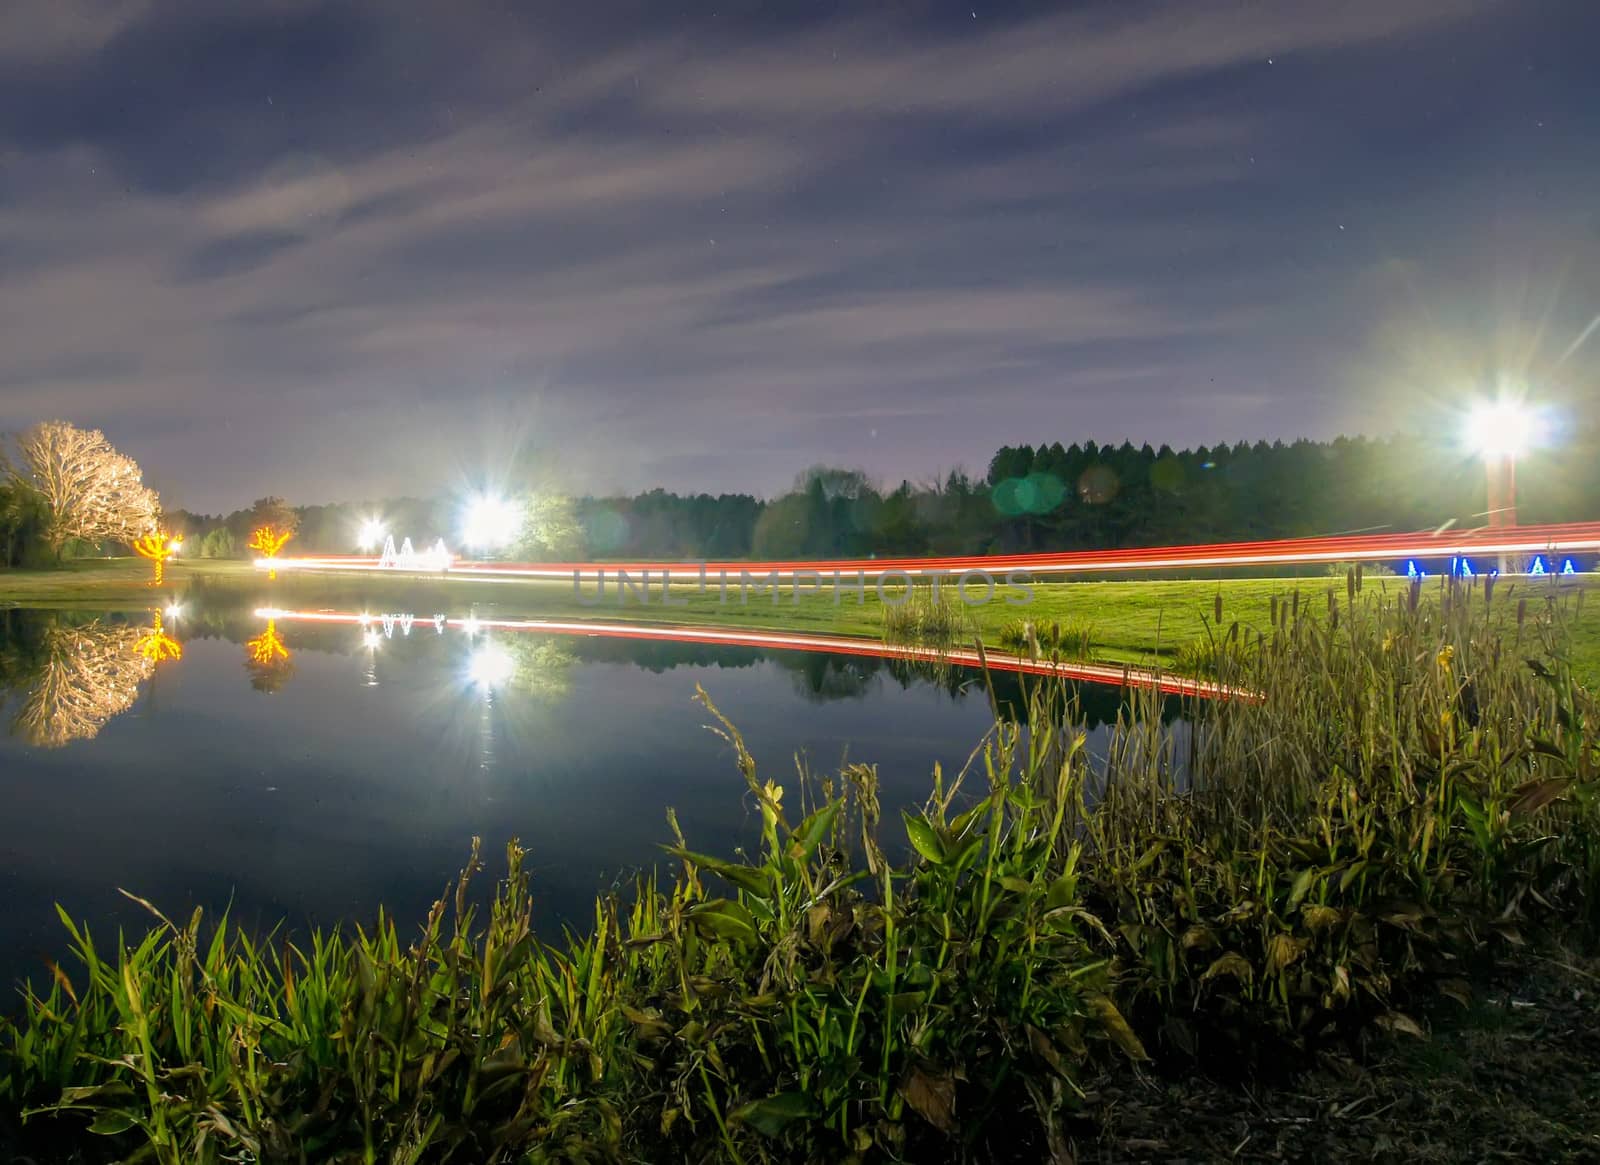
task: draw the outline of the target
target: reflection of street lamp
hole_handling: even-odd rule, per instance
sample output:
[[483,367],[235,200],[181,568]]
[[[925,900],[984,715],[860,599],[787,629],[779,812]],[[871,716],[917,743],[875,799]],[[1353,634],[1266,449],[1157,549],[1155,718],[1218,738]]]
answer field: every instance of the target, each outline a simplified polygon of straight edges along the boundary
[[[1515,501],[1515,465],[1517,457],[1525,451],[1536,437],[1536,414],[1521,401],[1501,397],[1498,401],[1479,403],[1468,416],[1466,431],[1467,443],[1484,458],[1487,477],[1487,517],[1490,528],[1512,527],[1517,524]],[[1507,557],[1500,555],[1500,573],[1507,572]]]

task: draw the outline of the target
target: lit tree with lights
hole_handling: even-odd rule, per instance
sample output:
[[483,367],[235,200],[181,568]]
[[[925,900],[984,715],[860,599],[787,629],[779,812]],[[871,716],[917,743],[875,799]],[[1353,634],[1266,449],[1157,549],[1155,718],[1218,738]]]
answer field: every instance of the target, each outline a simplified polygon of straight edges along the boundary
[[46,504],[48,515],[42,536],[58,559],[67,540],[76,539],[96,544],[107,541],[131,543],[155,530],[159,516],[159,500],[155,491],[143,485],[141,469],[133,459],[117,451],[99,430],[83,430],[61,420],[39,423],[23,435],[19,444],[24,466],[20,476]]

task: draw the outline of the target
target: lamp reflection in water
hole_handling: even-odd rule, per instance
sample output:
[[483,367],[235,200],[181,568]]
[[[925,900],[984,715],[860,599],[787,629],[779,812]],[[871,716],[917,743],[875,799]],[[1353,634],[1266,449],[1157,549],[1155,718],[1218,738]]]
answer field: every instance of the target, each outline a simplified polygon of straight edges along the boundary
[[508,685],[516,674],[516,662],[510,653],[502,646],[492,641],[485,641],[475,647],[468,663],[468,678],[472,688],[482,695],[479,726],[479,767],[481,771],[488,771],[495,767],[496,757],[494,742],[494,712],[496,692]]

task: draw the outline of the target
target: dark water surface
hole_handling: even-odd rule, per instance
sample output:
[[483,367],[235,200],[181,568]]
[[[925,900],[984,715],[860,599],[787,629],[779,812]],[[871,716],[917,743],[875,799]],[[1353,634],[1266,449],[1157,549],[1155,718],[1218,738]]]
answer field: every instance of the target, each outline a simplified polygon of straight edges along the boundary
[[[728,745],[705,727],[711,717],[692,700],[699,683],[743,733],[764,774],[792,788],[797,754],[816,772],[834,771],[845,758],[878,764],[886,823],[927,796],[933,763],[958,770],[993,721],[980,677],[958,671],[930,677],[896,661],[718,646],[436,630],[427,620],[363,626],[275,623],[279,644],[259,639],[266,622],[245,612],[167,617],[161,629],[182,655],[155,638],[153,612],[105,615],[0,610],[0,854],[0,977],[8,982],[67,952],[55,902],[111,939],[110,925],[144,928],[148,917],[116,893],[123,886],[180,919],[198,905],[258,926],[369,922],[382,902],[409,928],[459,869],[478,834],[493,874],[510,837],[527,846],[545,925],[587,917],[596,891],[660,861],[670,805],[695,849],[723,853],[754,839],[754,822]],[[1083,694],[1088,721],[1115,716],[1117,692],[1091,688]]]

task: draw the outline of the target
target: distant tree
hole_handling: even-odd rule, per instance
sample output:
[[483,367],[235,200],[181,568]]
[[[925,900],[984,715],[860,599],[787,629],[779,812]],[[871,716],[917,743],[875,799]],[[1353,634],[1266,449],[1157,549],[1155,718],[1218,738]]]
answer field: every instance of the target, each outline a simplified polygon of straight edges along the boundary
[[208,532],[201,540],[199,551],[201,558],[224,559],[238,557],[237,544],[232,531],[227,526],[217,526]]
[[572,498],[551,492],[538,491],[525,498],[523,524],[515,547],[518,553],[532,559],[551,561],[569,560],[580,556],[584,545],[583,529],[578,520],[577,510]]
[[283,499],[275,495],[255,500],[249,512],[249,526],[252,531],[269,525],[280,534],[293,534],[299,529],[299,513]]
[[40,496],[48,511],[42,537],[59,561],[63,547],[71,538],[97,544],[108,541],[129,543],[156,528],[161,512],[155,491],[143,485],[141,470],[135,461],[114,449],[99,430],[82,430],[64,421],[48,421],[31,428],[19,441],[25,471],[19,476]]
[[809,522],[811,511],[806,493],[791,493],[777,499],[765,506],[755,524],[752,541],[752,554],[759,559],[776,559],[795,558],[804,554],[809,541]]

